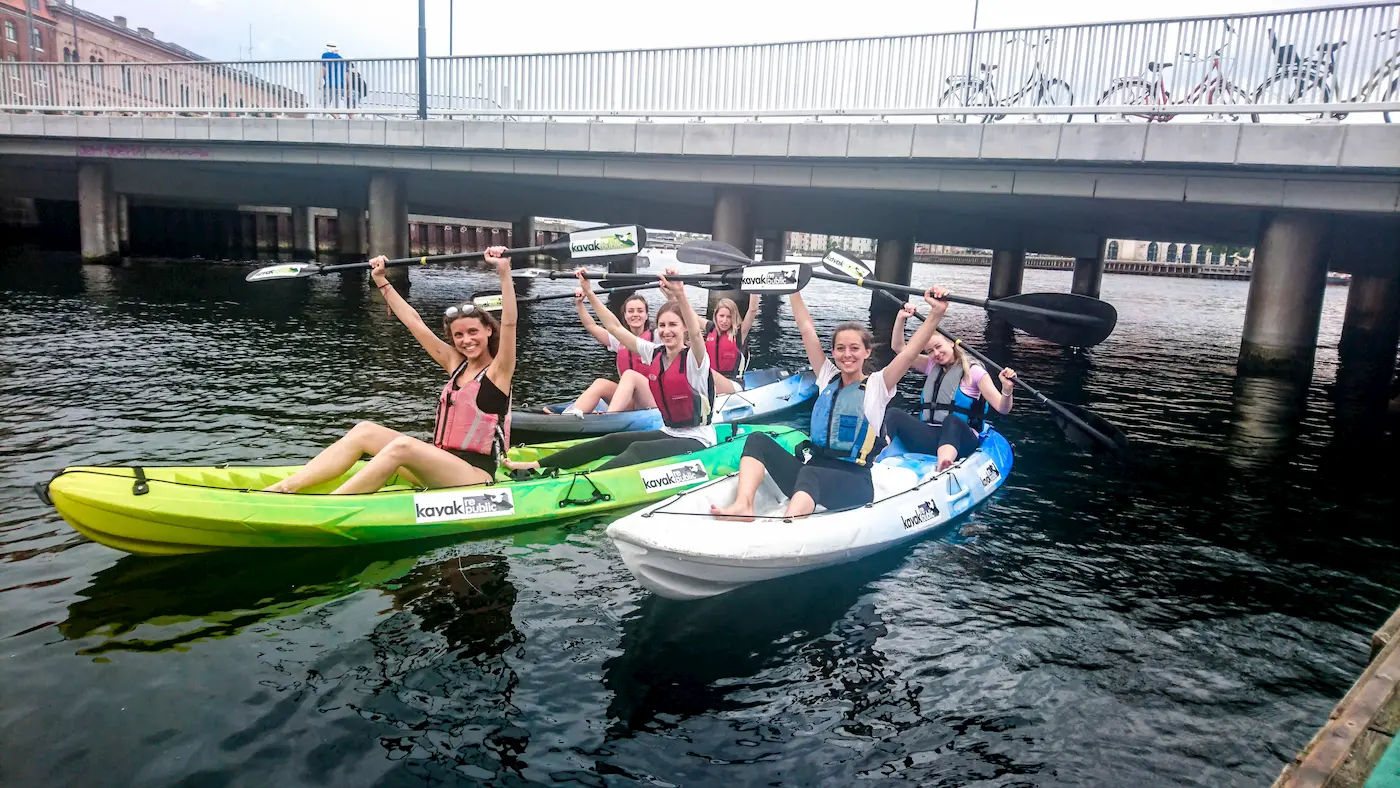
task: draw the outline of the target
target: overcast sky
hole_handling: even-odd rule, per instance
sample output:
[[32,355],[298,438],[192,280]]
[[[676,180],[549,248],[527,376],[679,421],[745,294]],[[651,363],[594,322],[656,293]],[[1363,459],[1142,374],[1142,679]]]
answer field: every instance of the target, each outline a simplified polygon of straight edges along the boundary
[[[966,30],[972,26],[973,0],[860,0],[856,2],[775,2],[771,0],[711,0],[686,4],[671,0],[518,0],[514,2],[455,0],[455,54],[490,54],[598,50],[748,43]],[[417,54],[417,0],[74,0],[80,8],[105,16],[126,15],[131,27],[150,27],[158,38],[179,44],[214,60],[247,59],[250,24],[254,59],[291,59],[318,57],[326,41],[335,41],[346,57],[397,57]],[[1262,11],[1313,6],[1319,3],[1278,0],[1174,0],[1169,4],[1125,4],[1119,0],[981,0],[977,27],[995,28]],[[426,0],[430,55],[448,55],[449,0]]]

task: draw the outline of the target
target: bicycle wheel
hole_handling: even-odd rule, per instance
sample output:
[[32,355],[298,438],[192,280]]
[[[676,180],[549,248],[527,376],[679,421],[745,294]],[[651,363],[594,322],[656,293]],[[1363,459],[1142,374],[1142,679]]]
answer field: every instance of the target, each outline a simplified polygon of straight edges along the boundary
[[[1037,106],[1074,106],[1074,97],[1071,89],[1064,81],[1056,78],[1045,80],[1041,85],[1033,103]],[[1072,119],[1073,114],[1036,114],[1036,118],[1043,122],[1069,123]]]
[[[994,107],[998,104],[987,90],[984,81],[963,79],[952,83],[939,98],[939,107]],[[988,123],[994,120],[993,115],[977,115],[971,116],[965,115],[938,115],[935,121],[939,123],[967,123],[970,116],[976,122]]]
[[[1309,75],[1294,73],[1277,73],[1264,81],[1256,90],[1253,96],[1253,103],[1258,105],[1279,104],[1322,104],[1331,102],[1332,96],[1330,87]],[[1270,113],[1270,119],[1291,122],[1318,120],[1324,117],[1326,113]],[[1251,120],[1256,123],[1261,122],[1261,114],[1251,113]]]
[[1246,105],[1251,103],[1249,95],[1242,89],[1232,83],[1225,82],[1219,88],[1208,95],[1207,103],[1213,105],[1220,105],[1222,109],[1221,116],[1232,123],[1241,120],[1242,113],[1232,108],[1226,109],[1235,105]]
[[[1151,104],[1151,85],[1140,79],[1128,79],[1115,84],[1102,94],[1096,104],[1100,106],[1132,106],[1141,105],[1145,107]],[[1095,113],[1094,122],[1100,122],[1117,119],[1133,122],[1148,122],[1164,116],[1149,114],[1105,114]]]

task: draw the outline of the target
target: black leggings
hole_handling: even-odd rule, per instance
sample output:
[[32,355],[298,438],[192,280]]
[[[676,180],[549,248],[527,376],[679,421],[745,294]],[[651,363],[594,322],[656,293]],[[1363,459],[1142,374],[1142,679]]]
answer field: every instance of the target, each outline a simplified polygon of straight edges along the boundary
[[891,442],[897,439],[907,452],[936,455],[940,446],[949,445],[956,447],[958,458],[963,458],[976,451],[980,444],[980,438],[967,422],[952,416],[945,419],[941,425],[931,425],[904,411],[893,408],[886,410],[884,426],[887,437]]
[[697,439],[674,437],[658,430],[650,431],[615,433],[562,450],[540,460],[541,468],[574,468],[607,456],[613,456],[596,470],[604,470],[638,464],[703,449],[706,445]]
[[743,455],[762,462],[767,472],[784,494],[790,498],[798,492],[805,492],[818,504],[830,510],[860,506],[873,501],[873,485],[869,467],[839,460],[814,457],[806,464],[765,433],[752,433],[747,437]]

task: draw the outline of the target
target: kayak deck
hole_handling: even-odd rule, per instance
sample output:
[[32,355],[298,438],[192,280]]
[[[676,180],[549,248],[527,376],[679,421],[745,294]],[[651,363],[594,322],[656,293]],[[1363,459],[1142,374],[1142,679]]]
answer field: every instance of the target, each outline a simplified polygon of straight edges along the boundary
[[[43,492],[71,527],[93,540],[134,554],[169,555],[248,547],[330,547],[480,533],[549,520],[571,518],[654,501],[738,469],[745,435],[765,431],[785,445],[794,446],[806,437],[798,431],[783,427],[717,426],[720,443],[714,447],[648,463],[602,471],[594,470],[608,458],[558,474],[516,481],[499,474],[496,484],[431,490],[417,489],[396,476],[373,494],[329,495],[360,467],[359,463],[343,476],[295,494],[265,492],[261,489],[291,475],[301,466],[251,467],[71,467],[56,475]],[[578,442],[562,441],[515,448],[508,453],[513,460],[535,460]]]

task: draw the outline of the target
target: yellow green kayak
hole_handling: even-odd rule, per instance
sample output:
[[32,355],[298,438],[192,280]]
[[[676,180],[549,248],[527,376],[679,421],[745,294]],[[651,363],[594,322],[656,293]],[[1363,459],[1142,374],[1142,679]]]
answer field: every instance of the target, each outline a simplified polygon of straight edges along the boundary
[[[328,495],[359,468],[352,468],[345,476],[295,494],[262,492],[263,488],[292,474],[298,467],[69,467],[38,488],[40,493],[74,529],[97,542],[137,555],[175,555],[233,548],[337,547],[487,532],[558,519],[565,519],[656,501],[737,470],[746,435],[764,431],[790,450],[807,438],[792,428],[755,425],[716,425],[719,443],[714,447],[638,465],[602,471],[593,470],[607,459],[557,474],[518,482],[499,472],[497,484],[428,490],[414,488],[395,476],[374,494]],[[572,440],[517,447],[508,452],[515,461],[536,460],[579,442]]]

